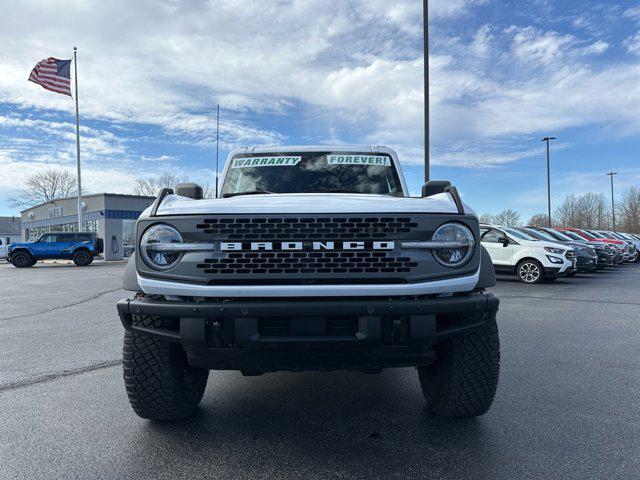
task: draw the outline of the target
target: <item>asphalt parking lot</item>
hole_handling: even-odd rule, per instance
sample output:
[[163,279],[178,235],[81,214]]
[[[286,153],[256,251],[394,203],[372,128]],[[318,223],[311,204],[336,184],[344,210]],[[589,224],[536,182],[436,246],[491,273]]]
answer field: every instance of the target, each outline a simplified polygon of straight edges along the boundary
[[416,478],[507,478],[638,478],[640,460],[640,265],[623,265],[614,270],[529,287],[504,277],[493,290],[502,300],[498,319],[502,345],[501,379],[494,407],[482,418],[466,421],[439,420],[426,413],[414,369],[387,370],[379,376],[356,373],[271,374],[246,378],[235,372],[213,372],[197,416],[185,422],[155,423],[139,419],[129,407],[120,373],[122,329],[115,312],[115,302],[126,294],[119,289],[124,264],[96,264],[82,269],[68,265],[42,265],[20,271],[3,262],[0,266],[0,478]]

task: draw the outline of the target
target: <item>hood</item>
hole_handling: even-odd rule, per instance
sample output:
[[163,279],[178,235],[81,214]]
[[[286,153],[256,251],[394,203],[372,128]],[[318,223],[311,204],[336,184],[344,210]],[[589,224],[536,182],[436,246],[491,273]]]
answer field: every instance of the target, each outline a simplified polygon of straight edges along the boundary
[[21,247],[21,246],[25,247],[29,246],[33,244],[33,242],[13,242],[9,244],[8,247],[9,248]]
[[534,241],[530,240],[526,240],[515,238],[518,243],[522,245],[543,248],[548,247],[555,248],[559,248],[565,250],[571,250],[572,246],[560,243],[557,243],[544,240],[536,240]]
[[[294,194],[264,194],[197,200],[175,195],[167,195],[156,213],[161,216],[195,214],[294,214],[371,213],[434,213],[457,214],[457,208],[450,194],[444,193],[425,198],[410,198],[368,194],[333,194],[298,193]],[[465,204],[465,212],[475,215],[474,211]],[[144,217],[149,215],[151,207],[143,213]]]

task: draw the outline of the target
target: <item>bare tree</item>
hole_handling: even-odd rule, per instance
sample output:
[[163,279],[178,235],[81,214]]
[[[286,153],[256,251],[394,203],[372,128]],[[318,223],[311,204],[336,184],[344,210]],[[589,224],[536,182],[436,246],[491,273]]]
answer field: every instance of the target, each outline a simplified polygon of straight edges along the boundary
[[617,206],[617,215],[619,219],[618,225],[618,229],[630,233],[640,233],[640,187],[631,187],[624,191],[622,197]]
[[479,222],[482,224],[492,224],[494,221],[494,217],[493,215],[488,213],[484,213],[479,216]]
[[589,193],[579,196],[572,194],[567,196],[561,206],[556,209],[555,214],[555,223],[559,226],[590,229],[608,229],[610,225],[610,212],[604,194]]
[[174,175],[167,171],[166,171],[155,177],[148,177],[144,178],[140,177],[135,180],[134,194],[146,196],[156,196],[162,188],[175,188],[176,184],[188,182],[185,177]]
[[494,223],[498,225],[514,227],[521,225],[521,218],[519,213],[514,210],[510,209],[506,209],[496,215],[494,219]]
[[209,182],[204,182],[206,183],[200,184],[202,186],[203,190],[203,198],[215,198],[215,185],[212,186]]
[[575,194],[571,194],[566,196],[562,204],[558,207],[556,209],[554,214],[555,222],[558,226],[580,228],[579,209],[579,199]]
[[533,216],[532,216],[528,222],[527,224],[528,226],[537,227],[548,227],[549,225],[548,215],[546,214],[537,214]]
[[[176,175],[174,175],[167,171],[166,171],[157,176],[144,178],[138,177],[135,181],[134,190],[134,194],[146,196],[155,196],[164,188],[169,188],[174,189],[177,184],[190,182],[187,177]],[[207,182],[200,184],[203,189],[203,198],[211,198],[215,197],[215,186],[211,186],[211,184]]]
[[595,218],[595,228],[597,229],[608,230],[612,228],[611,209],[607,200],[604,194],[599,194],[599,198],[594,210],[593,214]]
[[26,179],[24,189],[15,197],[9,199],[8,203],[11,208],[26,208],[58,199],[77,195],[77,180],[74,174],[69,171],[60,169],[49,169],[30,176]]

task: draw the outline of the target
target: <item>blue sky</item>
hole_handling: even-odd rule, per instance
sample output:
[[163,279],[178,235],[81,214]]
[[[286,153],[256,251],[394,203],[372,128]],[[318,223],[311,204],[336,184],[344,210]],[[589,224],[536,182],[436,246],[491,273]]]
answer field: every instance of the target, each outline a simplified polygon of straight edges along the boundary
[[[422,182],[423,124],[421,1],[371,0],[237,1],[78,2],[20,1],[0,22],[0,216],[15,213],[6,203],[29,175],[50,166],[75,170],[73,101],[26,81],[31,68],[44,57],[70,58],[73,45],[78,45],[84,188],[89,192],[130,192],[136,178],[168,171],[212,184],[215,158],[215,104],[221,103],[221,164],[230,147],[261,144],[383,144],[398,150],[412,192],[417,193]],[[525,218],[546,210],[545,149],[540,139],[547,134],[559,137],[553,148],[552,175],[553,202],[557,205],[567,193],[608,192],[607,170],[616,169],[619,190],[640,182],[640,1],[577,1],[431,0],[431,103],[433,178],[452,180],[476,211],[496,213],[505,208],[516,208]]]

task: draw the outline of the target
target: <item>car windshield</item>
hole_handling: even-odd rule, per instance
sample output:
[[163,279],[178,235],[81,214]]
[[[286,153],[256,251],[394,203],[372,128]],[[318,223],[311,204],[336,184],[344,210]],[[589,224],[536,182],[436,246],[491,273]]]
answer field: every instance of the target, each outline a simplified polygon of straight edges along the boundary
[[507,227],[501,227],[504,231],[517,238],[522,240],[533,241],[537,241],[537,239],[531,235],[513,228]]
[[574,232],[570,231],[561,231],[563,232],[559,232],[571,238],[571,239],[578,240],[587,241],[587,240]]
[[563,241],[571,241],[576,239],[569,236],[566,232],[556,231],[548,231],[544,231],[551,236],[552,236]]
[[584,230],[581,230],[581,231],[588,240],[593,240],[599,238],[588,232]]
[[543,239],[549,241],[554,242],[559,241],[551,235],[546,232],[539,230],[533,230],[527,229],[526,232],[527,233],[537,238]]
[[248,193],[350,193],[377,194],[403,196],[400,180],[390,155],[381,154],[326,152],[278,153],[261,155],[249,154],[236,155],[231,160],[221,193],[226,196]]

